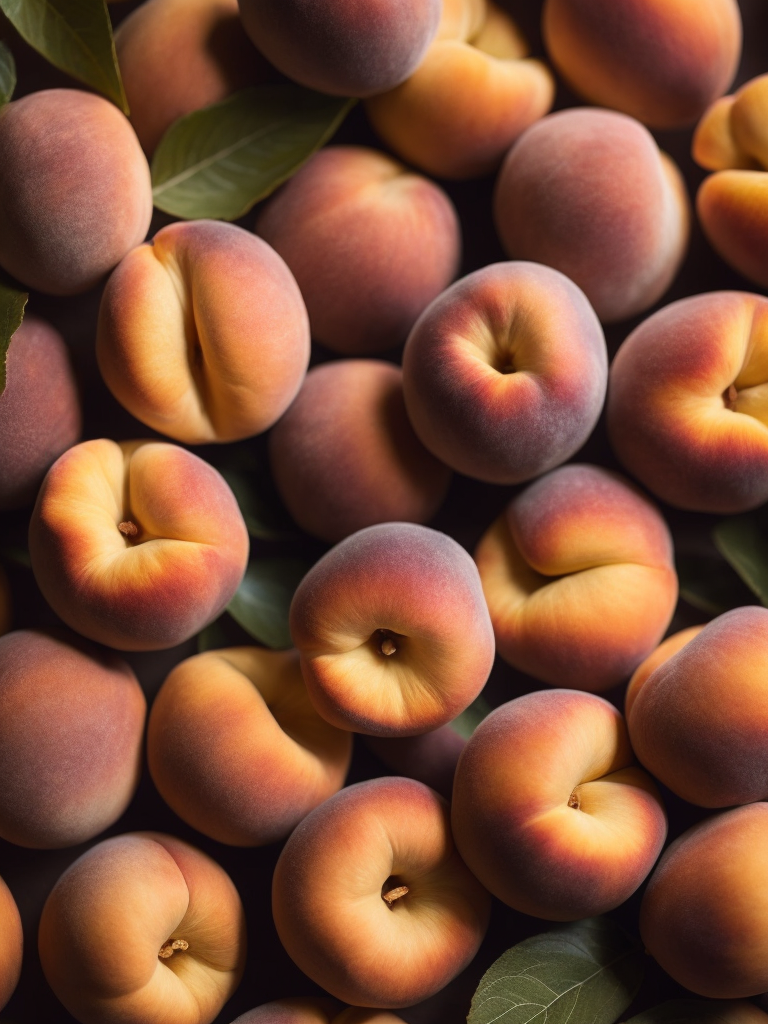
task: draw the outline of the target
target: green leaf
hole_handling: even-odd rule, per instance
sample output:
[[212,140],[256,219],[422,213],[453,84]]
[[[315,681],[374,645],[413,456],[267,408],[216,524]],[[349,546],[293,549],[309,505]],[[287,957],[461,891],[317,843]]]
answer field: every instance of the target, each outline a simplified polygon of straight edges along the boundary
[[256,472],[250,474],[226,467],[218,469],[235,495],[250,536],[260,540],[279,540],[295,535],[296,531],[287,515],[282,509],[271,482]]
[[11,100],[16,84],[16,71],[13,56],[7,46],[0,40],[0,107]]
[[0,560],[26,568],[31,570],[32,564],[28,549],[20,545],[10,544],[0,548]]
[[741,1016],[735,1017],[729,1010],[730,1004],[724,1005],[718,1001],[697,1000],[692,999],[670,1001],[648,1010],[632,1018],[626,1024],[734,1024]]
[[753,512],[728,518],[716,526],[713,532],[714,542],[720,552],[763,605],[768,605],[768,531],[764,517]]
[[719,615],[733,608],[751,603],[753,599],[751,592],[729,564],[716,554],[711,557],[680,555],[676,555],[676,566],[680,588],[680,596],[693,607],[711,616]]
[[595,918],[564,926],[525,940],[503,954],[483,976],[471,1004],[468,1024],[592,1024],[613,1024],[629,1005],[640,986],[644,972],[645,956],[641,945],[634,941],[608,918]]
[[117,61],[110,19],[105,0],[0,0],[0,8],[25,41],[55,66],[106,96],[128,115],[128,108]]
[[28,298],[28,293],[21,291],[6,277],[0,273],[0,396],[6,387],[6,367],[8,350],[13,336],[22,323],[25,308]]
[[257,86],[241,91],[223,101],[180,118],[167,131],[156,150],[152,163],[153,198],[156,207],[175,216],[188,219],[207,218],[235,221],[296,172],[307,159],[331,137],[354,104],[354,100],[333,98],[292,84]]
[[273,649],[286,649],[292,646],[288,620],[289,609],[293,595],[299,583],[311,566],[308,562],[297,559],[258,559],[250,562],[243,581],[228,607],[228,612],[243,629],[255,639]]
[[481,694],[458,716],[449,724],[463,739],[468,740],[482,721],[490,714],[493,709]]

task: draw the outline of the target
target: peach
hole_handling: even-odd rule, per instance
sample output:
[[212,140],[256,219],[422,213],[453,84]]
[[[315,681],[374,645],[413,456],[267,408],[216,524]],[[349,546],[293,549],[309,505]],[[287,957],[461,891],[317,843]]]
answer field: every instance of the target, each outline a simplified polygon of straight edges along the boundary
[[160,432],[189,444],[234,441],[262,432],[272,425],[289,406],[301,386],[309,360],[310,340],[306,310],[296,282],[281,258],[264,242],[237,226],[206,220],[172,224],[158,232],[153,241],[130,252],[111,275],[101,301],[96,353],[103,378],[114,395],[137,419]]
[[39,930],[39,953],[46,979],[61,1002],[83,1024],[178,1024],[210,1024],[239,984],[245,961],[245,918],[237,890],[222,868],[202,852],[175,837],[147,832],[115,836],[90,849],[69,867],[55,885],[43,909]]
[[165,132],[178,118],[222,100],[237,90],[267,82],[271,68],[249,41],[240,22],[237,0],[147,0],[120,23],[113,35],[133,127],[145,152],[151,156]]
[[473,959],[488,925],[490,898],[461,860],[451,839],[448,804],[429,788],[411,780],[384,777],[345,788],[314,811],[294,831],[282,851],[273,878],[273,915],[281,942],[300,969],[332,995],[354,1005],[387,1009],[410,1005],[439,991]]
[[150,772],[160,795],[186,822],[217,841],[240,846],[262,845],[284,839],[307,813],[342,787],[352,754],[352,735],[328,724],[314,711],[304,684],[297,654],[244,647],[206,652],[179,663],[165,680],[154,702],[148,727],[148,756]]
[[519,135],[552,107],[555,88],[551,74],[541,62],[527,58],[528,48],[508,14],[489,2],[482,5],[465,0],[459,12],[456,4],[448,5],[438,37],[413,75],[395,89],[367,101],[366,110],[374,129],[390,148],[408,162],[436,176],[454,179],[470,178],[493,172]]
[[0,509],[16,507],[32,501],[47,470],[60,455],[80,439],[82,418],[77,386],[65,342],[59,333],[44,320],[27,314],[13,337],[7,353],[6,386],[0,397],[0,435],[6,440],[0,449]]
[[19,630],[0,638],[0,775],[4,780],[0,800],[0,837],[21,846],[44,849],[72,846],[91,838],[115,822],[127,807],[137,787],[141,771],[143,733],[147,701],[130,667],[114,654],[97,649],[80,638],[63,633]]
[[638,122],[622,114],[604,110],[577,108],[552,113],[527,130],[508,153],[497,181],[494,202],[494,219],[503,247],[510,257],[536,261],[560,270],[582,288],[603,322],[626,319],[650,307],[668,289],[685,255],[689,231],[689,204],[682,176],[671,159],[660,152],[651,134]]
[[735,137],[731,117],[736,100],[736,96],[724,96],[715,102],[709,109],[696,127],[692,142],[692,157],[703,168],[716,171],[728,169],[759,169],[759,163],[740,147]]
[[417,435],[428,449],[454,470],[491,483],[519,483],[555,467],[575,453],[589,437],[601,412],[607,380],[607,355],[603,333],[594,312],[580,289],[556,270],[529,263],[515,262],[490,265],[461,279],[427,308],[410,334],[403,357],[403,384],[407,411]]
[[543,34],[550,58],[571,87],[591,102],[623,111],[656,128],[681,128],[693,123],[713,100],[725,93],[736,72],[741,52],[742,34],[741,18],[736,0],[602,0],[545,0],[543,15]]
[[632,706],[640,690],[651,674],[661,665],[680,650],[691,640],[700,633],[704,626],[700,625],[684,629],[666,638],[638,667],[632,675],[625,694],[624,711],[626,718],[629,718]]
[[665,853],[650,880],[641,905],[640,931],[647,950],[677,982],[698,994],[724,1000],[762,994],[768,987],[768,960],[766,956],[768,908],[764,880],[768,865],[768,804],[760,802],[716,814],[684,833]]
[[3,106],[0,114],[0,265],[25,285],[55,295],[72,295],[92,287],[144,238],[150,225],[152,202],[149,166],[128,120],[112,103],[94,94],[68,89],[38,91]]
[[[23,948],[23,936],[21,919],[17,905],[6,883],[0,877],[0,1010],[4,1007],[13,993],[18,983],[21,971]],[[389,1024],[389,1022],[381,1022],[381,1024]]]
[[103,439],[83,442],[61,456],[44,479],[30,523],[29,544],[33,570],[40,589],[56,613],[72,628],[94,640],[125,650],[156,650],[174,646],[193,636],[222,612],[239,586],[247,564],[249,544],[247,531],[233,494],[215,468],[178,446],[152,441],[115,442]]
[[673,505],[695,511],[731,514],[754,508],[768,500],[768,422],[764,394],[768,371],[768,299],[754,294],[723,291],[694,296],[671,303],[640,324],[622,344],[611,366],[607,410],[607,425],[612,448],[624,466],[659,498]]
[[302,998],[276,1000],[258,1007],[240,1016],[231,1024],[402,1024],[402,1018],[387,1011],[350,1007],[338,1014],[334,1012],[333,1001]]
[[594,695],[564,689],[529,693],[494,710],[476,729],[462,753],[456,772],[451,813],[452,828],[457,848],[468,867],[489,891],[515,910],[549,920],[568,921],[604,913],[625,901],[646,878],[661,851],[666,835],[666,818],[661,799],[650,776],[635,766],[623,717],[610,703]]
[[369,736],[365,739],[366,745],[392,772],[414,779],[425,784],[450,801],[457,762],[467,741],[449,724],[416,736],[403,736],[391,737]]
[[542,477],[516,496],[481,539],[475,555],[494,628],[498,653],[513,666],[549,684],[596,692],[621,684],[661,640],[674,612],[678,589],[670,533],[660,512],[635,486],[617,474],[595,466],[571,464]]
[[403,399],[402,372],[392,364],[369,359],[333,361],[311,369],[296,400],[271,432],[269,452],[273,478],[290,515],[305,531],[333,543],[362,528],[389,521],[427,522],[437,512],[447,493],[452,473],[421,444],[410,424]]
[[413,735],[435,729],[456,717],[480,693],[490,673],[494,655],[493,633],[477,570],[467,552],[449,536],[423,526],[390,522],[360,530],[337,545],[314,565],[298,586],[290,608],[290,632],[301,655],[302,671],[312,703],[326,720],[342,728],[379,736]]
[[723,807],[768,798],[768,756],[765,752],[764,734],[768,725],[766,706],[768,683],[764,658],[768,658],[768,609],[747,605],[727,612],[706,625],[696,636],[654,670],[635,691],[628,716],[631,740],[638,758],[649,771],[675,793],[691,803],[706,807]]
[[440,0],[337,0],[332,4],[316,0],[240,0],[240,12],[246,32],[261,52],[284,74],[303,85],[333,95],[361,97],[374,95],[398,85],[416,69],[438,28],[442,6]]
[[334,146],[318,151],[261,211],[255,229],[284,259],[295,276],[307,306],[313,338],[338,353],[367,355],[402,343],[421,311],[456,277],[461,255],[461,231],[455,207],[441,188],[382,153],[356,146]]

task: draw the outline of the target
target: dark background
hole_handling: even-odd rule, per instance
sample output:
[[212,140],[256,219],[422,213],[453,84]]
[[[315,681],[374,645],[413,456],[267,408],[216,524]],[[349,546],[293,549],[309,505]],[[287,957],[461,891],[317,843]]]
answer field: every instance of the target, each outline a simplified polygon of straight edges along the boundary
[[[127,812],[112,828],[87,844],[59,851],[31,851],[0,841],[0,871],[18,903],[24,925],[25,953],[21,982],[1,1018],[24,1024],[66,1024],[75,1020],[59,1004],[45,981],[36,952],[37,923],[47,894],[65,868],[99,839],[128,831],[150,829],[170,832],[204,849],[230,873],[243,899],[249,927],[249,952],[244,981],[215,1024],[227,1024],[241,1013],[261,1003],[280,997],[317,994],[320,990],[297,969],[283,951],[272,924],[270,905],[271,876],[281,846],[237,850],[208,839],[186,825],[162,802],[146,772]],[[62,299],[31,293],[28,310],[47,318],[61,331],[70,346],[82,392],[85,416],[84,439],[104,436],[116,439],[150,436],[150,432],[117,404],[100,379],[93,352],[100,289],[82,296]],[[440,994],[400,1015],[413,1024],[461,1024],[478,980],[494,959],[515,942],[550,926],[495,903],[490,931],[473,965]],[[445,505],[431,525],[450,534],[470,550],[516,489],[488,485],[456,475]],[[440,182],[458,207],[464,234],[463,274],[505,258],[492,226],[491,207],[493,177],[464,182]],[[673,286],[657,306],[681,297],[717,289],[757,289],[727,266],[711,249],[694,220],[688,256]],[[768,4],[763,0],[741,0],[745,46],[736,86],[768,69]],[[16,562],[5,565],[11,582],[15,628],[55,624],[57,620],[36,589],[31,571]],[[0,33],[15,54],[19,75],[18,96],[42,88],[77,84],[39,59],[0,19]],[[677,554],[716,556],[708,535],[717,518],[663,508],[674,535]],[[195,639],[168,651],[127,655],[150,701],[172,666],[197,651]],[[692,200],[705,173],[690,160],[691,131],[655,132],[657,141],[681,166]],[[541,686],[497,659],[485,695],[493,706]],[[648,958],[646,980],[626,1018],[663,1000],[687,995]],[[539,30],[541,2],[501,0],[527,35],[534,55],[545,57]],[[264,465],[264,438],[231,446],[194,449],[217,466],[235,455],[256,466]],[[253,554],[319,556],[325,548],[317,542],[297,535],[296,539],[269,544],[253,542]],[[25,545],[28,510],[0,515],[0,550]],[[665,792],[672,839],[707,813]],[[619,469],[609,449],[602,419],[591,439],[575,459]],[[380,146],[359,106],[333,140]],[[349,783],[388,773],[383,764],[357,739]],[[635,935],[641,891],[611,915]],[[669,632],[706,620],[706,616],[681,601]],[[610,356],[624,338],[644,316],[606,328]],[[232,643],[247,643],[250,639],[229,619],[225,629]],[[581,102],[560,84],[555,109]],[[115,25],[138,4],[130,2],[110,6]],[[172,220],[156,212],[150,235]],[[622,707],[623,686],[605,696]],[[313,364],[332,356],[319,348],[313,353]],[[239,223],[251,230],[256,216],[251,213]],[[743,603],[756,603],[745,590]]]

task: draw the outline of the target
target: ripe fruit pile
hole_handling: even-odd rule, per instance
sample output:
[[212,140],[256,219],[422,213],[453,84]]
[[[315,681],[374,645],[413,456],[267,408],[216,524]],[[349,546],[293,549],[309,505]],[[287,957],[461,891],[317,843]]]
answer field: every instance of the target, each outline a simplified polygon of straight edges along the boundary
[[[752,289],[768,286],[768,75],[768,52],[750,44],[738,75],[743,19],[755,23],[756,0],[542,0],[238,0],[145,0],[113,8],[116,49],[132,117],[46,68],[0,16],[0,28],[20,67],[17,98],[0,105],[0,306],[17,287],[30,291],[27,313],[8,345],[0,412],[0,875],[0,1002],[18,1023],[173,1024],[454,1024],[465,1019],[475,982],[501,949],[548,926],[610,913],[639,935],[659,968],[642,1007],[685,991],[716,1000],[745,1000],[768,992],[768,613],[743,586],[738,599],[679,600],[679,548],[710,532],[713,515],[749,514],[768,500],[768,300]],[[239,224],[152,215],[151,158],[171,124],[244,88],[286,82],[361,102],[336,137]],[[768,1023],[757,1004],[723,1004],[722,1021]]]

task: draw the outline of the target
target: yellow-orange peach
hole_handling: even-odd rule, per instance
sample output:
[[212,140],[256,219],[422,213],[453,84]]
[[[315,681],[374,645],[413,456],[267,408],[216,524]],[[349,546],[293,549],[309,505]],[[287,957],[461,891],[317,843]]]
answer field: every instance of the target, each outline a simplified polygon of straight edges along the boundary
[[174,445],[153,441],[115,442],[103,439],[80,443],[60,457],[44,479],[30,523],[29,545],[32,564],[38,585],[56,613],[75,630],[95,640],[123,650],[155,650],[174,646],[195,634],[222,612],[238,587],[246,568],[249,545],[247,530],[232,492],[216,470],[198,457]]
[[624,711],[626,718],[629,718],[632,706],[638,693],[652,672],[680,650],[702,630],[704,626],[693,626],[675,633],[663,641],[638,667],[632,675],[625,694]]
[[102,376],[117,399],[140,421],[164,434],[190,444],[234,441],[262,432],[272,425],[290,404],[301,386],[309,359],[309,332],[306,310],[296,282],[281,258],[266,243],[237,226],[203,220],[170,225],[159,232],[150,243],[127,254],[110,278],[102,298],[97,339],[97,355]]
[[532,263],[512,262],[489,265],[459,280],[429,306],[410,333],[403,357],[403,386],[408,415],[422,443],[447,465],[469,476],[494,483],[518,483],[538,475],[566,460],[584,444],[595,426],[603,404],[607,379],[607,353],[600,323],[582,291],[560,272]]
[[594,466],[573,463],[544,476],[516,497],[480,540],[475,555],[495,631],[498,653],[513,666],[551,685],[598,692],[623,682],[660,641],[674,612],[678,592],[670,533],[659,511],[633,484],[613,472]]
[[637,327],[622,344],[610,368],[607,423],[611,446],[625,467],[658,497],[675,506],[697,511],[732,514],[754,508],[768,500],[768,306],[766,297],[742,292],[713,292],[679,300],[658,311]]
[[405,523],[387,523],[360,530],[337,545],[314,565],[297,588],[290,609],[290,631],[301,656],[302,669],[310,697],[320,714],[334,725],[366,734],[388,736],[421,734],[447,723],[468,706],[484,686],[493,663],[493,633],[476,568],[467,552],[449,536],[422,526]]
[[731,114],[736,100],[735,96],[725,96],[716,101],[706,113],[697,126],[692,139],[692,158],[703,168],[716,171],[728,169],[757,169],[760,163],[740,148],[735,138],[731,120]]
[[647,950],[677,982],[698,994],[719,999],[732,999],[757,995],[768,989],[768,960],[765,952],[768,941],[768,903],[764,881],[768,865],[768,803],[753,803],[712,816],[683,834],[665,853],[650,880],[641,905],[640,931]]
[[694,804],[709,807],[724,807],[768,798],[768,757],[765,752],[764,736],[768,723],[767,701],[768,689],[768,609],[746,605],[717,617],[651,673],[634,694],[627,718],[633,747],[642,764],[675,793]]
[[142,742],[147,703],[131,668],[121,659],[71,635],[19,629],[0,638],[0,776],[4,781],[0,795],[0,835],[6,841],[32,848],[56,848],[74,845],[96,836],[119,818],[133,797],[141,775]]
[[528,129],[509,152],[497,180],[494,202],[494,220],[503,246],[509,257],[539,262],[560,270],[582,288],[602,322],[625,319],[651,306],[669,287],[683,259],[689,235],[689,204],[683,178],[673,161],[660,152],[651,134],[636,120],[611,111],[577,108],[551,114]]
[[549,55],[569,85],[591,102],[623,111],[656,128],[682,128],[696,120],[710,103],[725,92],[737,71],[743,34],[737,0],[604,0],[546,0],[543,12],[543,33]]
[[246,31],[255,44],[281,72],[303,85],[333,95],[363,97],[380,93],[402,82],[416,69],[438,28],[441,10],[441,0],[337,0],[332,4],[311,0],[239,0],[241,17]]
[[23,942],[22,924],[17,905],[6,883],[0,877],[0,1010],[4,1007],[13,993],[18,983],[22,964]]
[[313,338],[339,353],[364,355],[401,345],[419,314],[456,276],[461,254],[461,236],[457,213],[447,195],[438,186],[385,155],[363,147],[335,146],[321,150],[280,190],[259,215],[255,230],[283,257],[296,279],[306,304]]
[[452,472],[422,445],[409,421],[403,396],[402,373],[397,366],[376,360],[338,360],[311,369],[296,400],[272,430],[269,450],[273,479],[288,510],[303,530],[334,543],[362,528],[387,521],[427,522],[436,513],[446,495]]
[[218,841],[240,846],[261,845],[283,839],[308,812],[343,786],[352,752],[352,735],[329,724],[315,712],[306,691],[297,654],[245,647],[211,651],[183,661],[170,673],[154,701],[148,728],[148,758],[151,775],[162,797],[187,822]]
[[145,152],[151,155],[168,127],[180,117],[224,99],[234,91],[268,81],[271,69],[248,39],[240,21],[237,0],[146,0],[120,23],[114,34],[116,51],[130,111],[131,122]]
[[273,914],[280,940],[300,969],[334,996],[356,1006],[395,1008],[410,1005],[439,991],[469,963],[477,951],[487,927],[490,899],[456,853],[450,831],[448,804],[428,787],[403,778],[379,778],[345,788],[310,814],[291,835],[278,860],[273,880]]
[[37,91],[3,106],[0,116],[0,266],[29,287],[57,295],[73,295],[93,286],[144,238],[149,227],[152,210],[150,171],[136,136],[124,115],[110,102],[94,94],[67,89]]
[[508,15],[488,1],[478,18],[476,4],[465,4],[464,18],[456,18],[453,10],[444,21],[444,28],[415,73],[396,89],[367,101],[365,109],[375,130],[391,149],[405,160],[435,176],[454,179],[471,178],[492,172],[521,133],[550,109],[555,94],[551,73],[541,62],[526,58],[527,47]]
[[83,1024],[199,1024],[210,1024],[239,984],[245,961],[245,918],[237,890],[222,868],[202,852],[175,837],[147,832],[115,836],[90,849],[69,867],[55,885],[43,909],[39,930],[39,953],[46,978],[60,1001]]
[[645,879],[661,851],[666,835],[666,815],[651,776],[635,766],[624,721],[618,710],[600,697],[571,690],[552,690],[527,694],[496,709],[476,729],[459,759],[450,814],[456,845],[468,867],[490,892],[518,911],[550,920],[575,920],[603,913],[625,901]]
[[28,314],[13,336],[7,353],[5,389],[0,396],[0,435],[5,440],[0,449],[0,509],[16,507],[32,501],[47,469],[64,451],[79,440],[82,419],[77,387],[65,342],[59,333],[46,321]]

